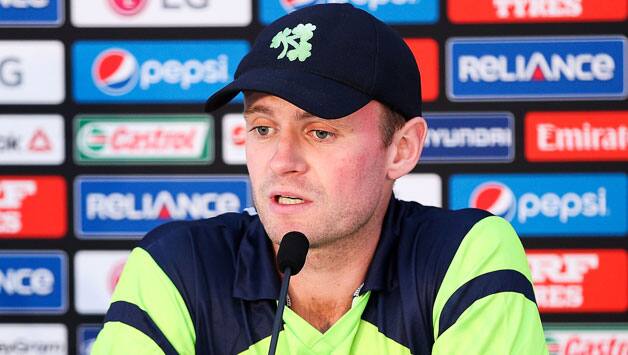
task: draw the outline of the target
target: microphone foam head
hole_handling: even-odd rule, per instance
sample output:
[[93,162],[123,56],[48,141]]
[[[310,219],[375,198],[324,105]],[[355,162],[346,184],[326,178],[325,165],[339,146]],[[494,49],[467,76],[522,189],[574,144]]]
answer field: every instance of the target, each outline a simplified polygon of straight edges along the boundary
[[280,246],[277,255],[277,260],[279,268],[283,272],[286,267],[290,267],[292,276],[298,274],[303,267],[309,247],[309,241],[303,233],[294,231],[285,234],[280,243]]

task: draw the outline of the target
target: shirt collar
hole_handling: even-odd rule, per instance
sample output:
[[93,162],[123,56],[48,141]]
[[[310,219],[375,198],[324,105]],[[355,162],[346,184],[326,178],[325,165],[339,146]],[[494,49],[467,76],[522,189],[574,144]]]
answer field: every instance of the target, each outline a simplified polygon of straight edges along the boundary
[[[272,244],[265,231],[258,215],[250,224],[240,245],[237,256],[235,277],[233,289],[233,296],[245,300],[278,299],[281,281],[275,263],[275,256]],[[379,241],[365,279],[364,286],[360,291],[360,295],[372,290],[377,291],[390,289],[396,286],[395,277],[395,263],[390,263],[391,253],[397,243],[400,227],[398,222],[401,217],[401,204],[392,196],[384,219]]]

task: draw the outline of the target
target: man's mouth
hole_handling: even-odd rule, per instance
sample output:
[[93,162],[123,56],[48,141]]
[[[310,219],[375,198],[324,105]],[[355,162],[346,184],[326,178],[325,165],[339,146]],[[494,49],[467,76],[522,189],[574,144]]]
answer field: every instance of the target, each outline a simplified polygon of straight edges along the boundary
[[275,199],[278,204],[285,205],[293,205],[300,204],[304,203],[304,200],[300,198],[288,196],[278,195],[274,197],[276,198]]

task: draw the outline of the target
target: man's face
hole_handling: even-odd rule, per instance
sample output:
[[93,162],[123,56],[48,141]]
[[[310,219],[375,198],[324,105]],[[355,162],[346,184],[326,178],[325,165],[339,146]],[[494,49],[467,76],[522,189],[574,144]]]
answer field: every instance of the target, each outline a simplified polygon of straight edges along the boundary
[[246,148],[247,164],[253,188],[254,201],[263,224],[272,241],[278,244],[284,234],[294,230],[302,232],[310,239],[311,249],[372,228],[379,222],[389,202],[392,180],[387,179],[387,163],[388,149],[383,145],[379,125],[382,106],[374,100],[351,115],[338,119],[328,120],[315,117],[279,97],[258,93],[246,93],[245,115],[247,129]]

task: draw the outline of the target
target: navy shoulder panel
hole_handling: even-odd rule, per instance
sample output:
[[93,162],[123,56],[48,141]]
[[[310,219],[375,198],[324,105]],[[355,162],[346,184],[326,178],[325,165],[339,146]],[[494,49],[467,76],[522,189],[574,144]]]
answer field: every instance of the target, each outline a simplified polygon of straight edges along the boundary
[[424,206],[414,202],[395,201],[395,216],[387,221],[387,229],[392,231],[398,239],[397,247],[391,253],[390,258],[396,261],[396,270],[399,296],[395,296],[393,291],[387,298],[399,298],[402,310],[399,316],[404,325],[405,334],[398,334],[398,327],[381,325],[390,330],[380,329],[389,337],[409,347],[416,354],[429,354],[434,342],[432,318],[433,305],[439,288],[450,264],[461,242],[470,229],[480,220],[491,215],[486,211],[475,209],[452,211],[440,208]]
[[231,294],[233,286],[238,250],[249,225],[259,217],[242,213],[228,213],[213,218],[194,221],[180,221],[164,224],[149,232],[139,244],[141,248],[145,249],[168,276],[179,291],[190,313],[197,334],[197,348],[213,349],[212,340],[206,335],[221,336],[224,344],[237,343],[240,335],[237,331],[240,327],[236,316],[231,312],[233,299]]

